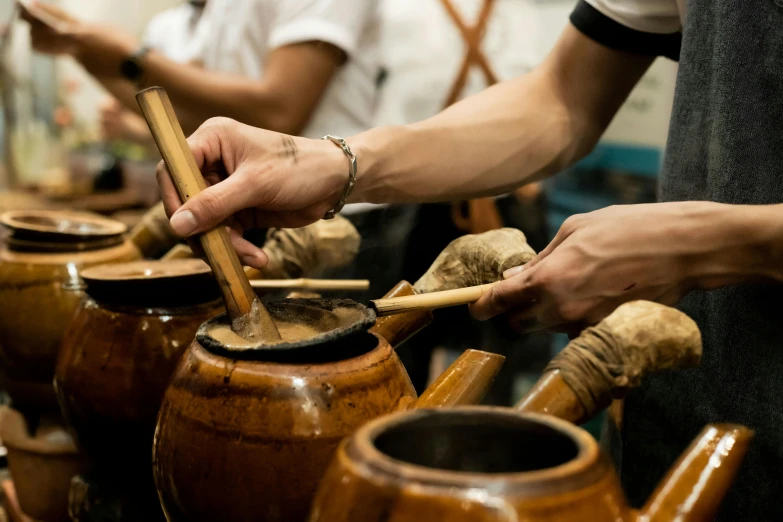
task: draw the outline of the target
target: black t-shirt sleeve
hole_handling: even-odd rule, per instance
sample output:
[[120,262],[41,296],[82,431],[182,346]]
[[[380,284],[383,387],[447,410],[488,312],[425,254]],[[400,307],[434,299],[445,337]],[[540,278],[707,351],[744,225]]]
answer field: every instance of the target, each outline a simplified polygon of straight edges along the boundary
[[613,49],[651,56],[664,56],[674,60],[679,60],[682,37],[682,33],[662,34],[650,33],[631,29],[611,19],[593,7],[584,0],[580,0],[570,18],[572,24],[581,32],[598,43]]

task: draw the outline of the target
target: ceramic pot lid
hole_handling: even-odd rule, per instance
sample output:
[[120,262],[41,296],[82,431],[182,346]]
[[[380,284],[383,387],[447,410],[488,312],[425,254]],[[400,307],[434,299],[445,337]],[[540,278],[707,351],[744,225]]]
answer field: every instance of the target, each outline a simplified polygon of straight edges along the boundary
[[95,214],[85,212],[42,210],[19,210],[6,212],[0,215],[0,223],[11,231],[11,240],[19,246],[32,246],[36,244],[52,244],[71,245],[73,250],[81,250],[99,248],[119,243],[127,229],[123,223]]
[[[199,343],[210,352],[239,360],[255,360],[294,363],[317,363],[341,360],[365,353],[377,345],[378,339],[366,331],[375,324],[376,316],[372,309],[349,299],[284,299],[269,301],[264,304],[280,330],[283,340],[275,343],[255,343],[246,341],[230,331],[228,319],[225,314],[212,319],[201,326],[196,337]],[[287,337],[287,331],[298,331],[308,332],[300,338]],[[219,336],[215,329],[220,329]]]
[[122,263],[111,263],[88,268],[81,271],[80,276],[87,285],[87,293],[98,301],[122,305],[153,307],[182,306],[195,305],[217,299],[220,295],[210,267],[200,259],[177,259],[173,260],[147,260]]

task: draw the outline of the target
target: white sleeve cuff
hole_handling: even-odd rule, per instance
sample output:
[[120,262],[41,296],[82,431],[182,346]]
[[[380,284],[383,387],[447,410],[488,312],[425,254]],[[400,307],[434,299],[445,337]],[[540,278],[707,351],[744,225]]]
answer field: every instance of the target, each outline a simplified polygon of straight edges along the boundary
[[677,5],[675,0],[585,0],[602,14],[627,27],[634,30],[657,34],[667,34],[679,32],[683,29]]
[[333,45],[349,55],[353,54],[357,47],[357,40],[356,35],[350,33],[344,28],[329,22],[317,19],[304,19],[294,21],[288,24],[274,28],[267,43],[271,49],[308,41],[322,41]]

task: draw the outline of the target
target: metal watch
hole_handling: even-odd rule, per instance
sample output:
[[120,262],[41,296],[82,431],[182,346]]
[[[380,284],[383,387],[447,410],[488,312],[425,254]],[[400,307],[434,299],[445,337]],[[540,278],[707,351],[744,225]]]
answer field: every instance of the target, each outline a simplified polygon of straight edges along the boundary
[[341,198],[337,204],[331,210],[327,211],[323,218],[324,220],[332,219],[342,210],[355,185],[358,167],[357,164],[357,159],[344,139],[340,137],[330,135],[326,135],[321,139],[330,141],[340,147],[349,160],[349,177]]
[[149,47],[143,46],[120,64],[120,72],[123,77],[137,85],[139,85],[144,75],[143,59],[151,50]]

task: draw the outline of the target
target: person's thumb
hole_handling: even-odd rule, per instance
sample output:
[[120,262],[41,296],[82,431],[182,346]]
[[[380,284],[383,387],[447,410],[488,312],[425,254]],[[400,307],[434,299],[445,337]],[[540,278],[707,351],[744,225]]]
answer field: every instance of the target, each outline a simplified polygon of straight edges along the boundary
[[470,305],[470,311],[474,318],[481,320],[486,320],[514,308],[528,306],[535,302],[536,292],[529,277],[520,276],[510,278],[496,284],[476,302]]
[[252,190],[246,186],[248,179],[239,172],[235,174],[193,196],[178,209],[171,217],[170,224],[176,234],[182,237],[186,237],[215,228],[239,211],[253,206]]

